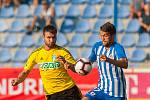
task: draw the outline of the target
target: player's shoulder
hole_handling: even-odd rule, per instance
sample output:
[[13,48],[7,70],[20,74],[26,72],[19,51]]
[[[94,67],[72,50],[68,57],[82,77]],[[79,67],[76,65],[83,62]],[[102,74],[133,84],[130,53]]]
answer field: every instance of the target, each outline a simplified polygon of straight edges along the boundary
[[120,43],[116,42],[114,42],[114,45],[115,49],[123,49],[123,47]]
[[69,50],[61,46],[58,46],[57,44],[57,49],[61,51],[62,52],[66,53],[70,53]]
[[102,41],[99,41],[95,43],[93,47],[96,48],[102,45],[103,45]]
[[120,43],[116,42],[114,42],[114,46],[117,48],[120,48],[118,47],[123,48],[123,47]]
[[57,44],[57,49],[60,50],[67,52],[68,52],[70,51],[65,48],[61,46],[58,46]]
[[42,50],[43,46],[42,46],[40,47],[39,47],[33,50],[34,51],[30,54],[34,54],[37,53]]

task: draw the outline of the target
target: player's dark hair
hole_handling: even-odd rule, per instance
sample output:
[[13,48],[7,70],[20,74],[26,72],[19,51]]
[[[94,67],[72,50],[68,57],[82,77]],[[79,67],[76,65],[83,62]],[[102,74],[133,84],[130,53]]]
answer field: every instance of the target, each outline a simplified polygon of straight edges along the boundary
[[43,35],[45,35],[45,32],[49,32],[54,34],[58,33],[57,32],[56,26],[55,28],[53,25],[48,25],[44,27],[43,30]]
[[101,26],[100,29],[102,31],[107,32],[111,35],[115,35],[116,34],[116,30],[115,26],[111,23],[109,22],[107,22]]

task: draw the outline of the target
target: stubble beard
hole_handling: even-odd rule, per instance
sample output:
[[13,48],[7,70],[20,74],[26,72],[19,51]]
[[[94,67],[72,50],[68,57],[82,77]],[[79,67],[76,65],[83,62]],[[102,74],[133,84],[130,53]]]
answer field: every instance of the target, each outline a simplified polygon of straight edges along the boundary
[[50,49],[50,48],[54,48],[56,44],[54,43],[49,44],[45,43],[46,46]]

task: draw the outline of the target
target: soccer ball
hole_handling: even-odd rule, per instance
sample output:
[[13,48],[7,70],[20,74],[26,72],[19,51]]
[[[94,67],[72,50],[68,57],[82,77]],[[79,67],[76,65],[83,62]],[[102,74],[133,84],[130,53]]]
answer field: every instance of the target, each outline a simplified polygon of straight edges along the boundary
[[88,74],[92,69],[92,65],[88,59],[84,58],[79,58],[81,59],[77,60],[77,62],[75,66],[75,70],[78,74],[83,76]]

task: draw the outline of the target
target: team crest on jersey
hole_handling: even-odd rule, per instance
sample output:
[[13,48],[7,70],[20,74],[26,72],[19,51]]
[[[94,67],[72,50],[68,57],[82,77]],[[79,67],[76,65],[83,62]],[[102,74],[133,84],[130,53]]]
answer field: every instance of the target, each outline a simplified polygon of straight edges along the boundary
[[56,59],[56,55],[52,55],[52,60],[54,63]]
[[95,93],[95,92],[94,93],[93,91],[89,93],[93,96],[97,95]]

